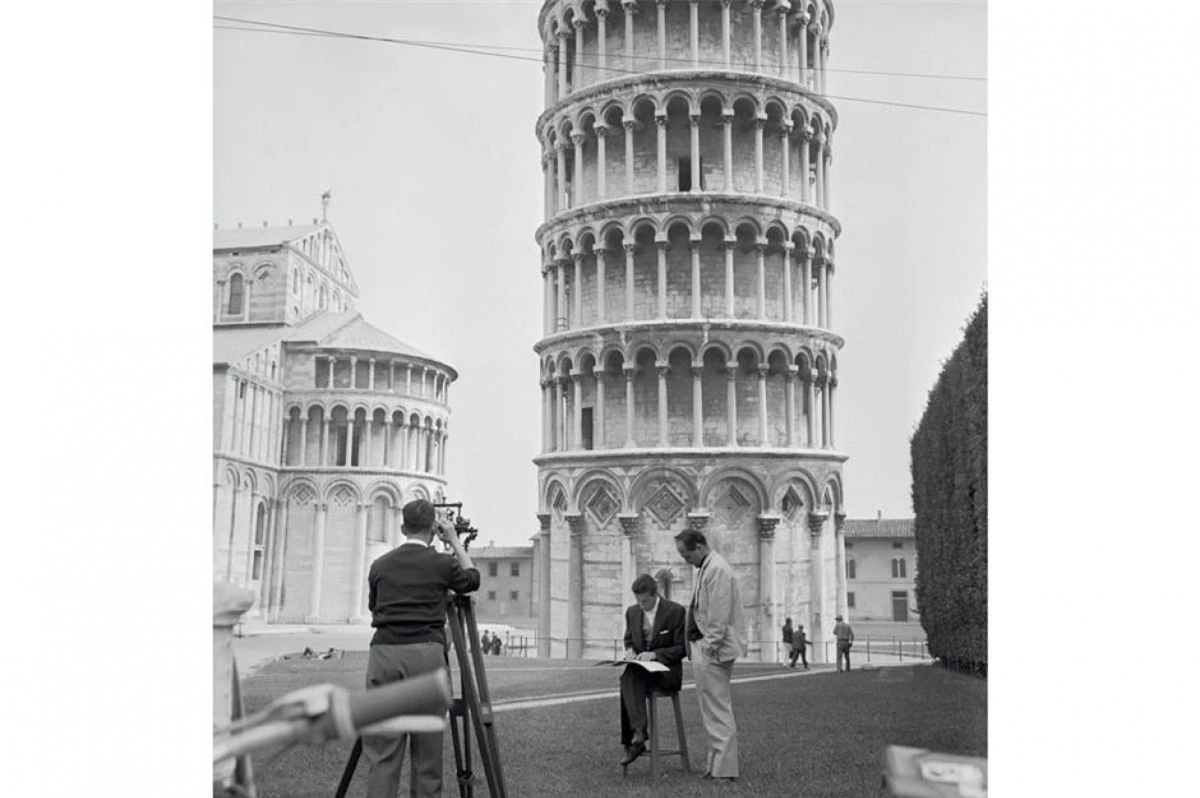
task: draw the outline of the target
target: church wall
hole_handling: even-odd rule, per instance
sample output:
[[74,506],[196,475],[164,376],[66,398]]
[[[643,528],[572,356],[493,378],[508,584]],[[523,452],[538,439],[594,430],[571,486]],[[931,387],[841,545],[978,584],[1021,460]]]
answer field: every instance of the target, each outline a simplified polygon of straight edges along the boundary
[[312,587],[313,550],[312,545],[316,524],[316,496],[312,491],[302,490],[292,493],[289,498],[287,535],[282,594],[282,611],[278,619],[284,623],[303,623],[309,612],[309,603]]
[[213,450],[219,452],[225,452],[229,450],[231,440],[232,406],[228,396],[230,381],[227,371],[223,368],[214,371],[213,378]]
[[[358,524],[357,494],[348,487],[337,487],[328,497],[324,555],[324,577],[321,596],[320,617],[324,622],[343,622],[350,619],[356,604],[354,593],[354,550]],[[365,567],[362,574],[365,580],[366,572]]]

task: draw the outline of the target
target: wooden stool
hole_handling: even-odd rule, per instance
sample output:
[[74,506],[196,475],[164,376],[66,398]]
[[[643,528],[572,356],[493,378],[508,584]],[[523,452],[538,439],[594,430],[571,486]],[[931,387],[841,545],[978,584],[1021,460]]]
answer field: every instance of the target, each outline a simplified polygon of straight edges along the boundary
[[[679,699],[679,691],[664,692],[651,688],[647,690],[648,716],[648,742],[650,757],[650,773],[652,778],[657,776],[658,756],[672,756],[677,755],[681,757],[684,771],[690,774],[690,765]],[[673,708],[679,748],[660,751],[656,707],[658,697],[670,698]],[[623,779],[627,774],[628,764],[622,767]]]

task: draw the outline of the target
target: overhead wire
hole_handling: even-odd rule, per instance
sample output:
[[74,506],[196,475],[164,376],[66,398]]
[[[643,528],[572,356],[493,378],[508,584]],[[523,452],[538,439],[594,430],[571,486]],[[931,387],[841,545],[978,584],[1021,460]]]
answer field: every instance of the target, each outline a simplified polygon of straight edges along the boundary
[[[547,63],[543,58],[509,54],[478,49],[479,45],[474,46],[370,35],[224,16],[214,14],[214,19],[218,21],[259,27],[242,27],[213,25],[218,29],[257,33],[287,33],[325,38],[337,38],[393,44],[542,64]],[[972,110],[889,101],[814,92],[819,97],[837,100],[985,117],[987,113]],[[603,67],[589,65],[588,69],[633,75],[644,75],[646,71],[607,66]],[[658,60],[655,56],[648,60]],[[710,65],[714,62],[702,62]]]

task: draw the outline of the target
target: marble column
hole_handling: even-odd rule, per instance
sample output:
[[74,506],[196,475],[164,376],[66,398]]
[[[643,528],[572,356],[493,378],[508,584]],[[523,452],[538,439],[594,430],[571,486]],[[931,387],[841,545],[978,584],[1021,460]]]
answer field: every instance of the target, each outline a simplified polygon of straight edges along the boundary
[[625,388],[626,398],[625,403],[626,437],[625,448],[631,448],[635,446],[634,427],[635,417],[634,384],[635,366],[625,365],[623,370],[625,381]]
[[729,320],[736,318],[736,299],[734,275],[734,250],[736,246],[736,239],[725,239],[724,243],[725,263],[725,284],[726,316]]
[[723,139],[724,193],[730,193],[734,192],[732,142],[732,131],[734,116],[732,110],[722,111]]
[[596,364],[593,368],[593,372],[596,382],[596,396],[594,422],[594,444],[596,449],[602,449],[606,447],[605,434],[605,404],[606,374],[602,364]]
[[368,516],[370,505],[365,503],[358,503],[357,508],[357,521],[355,537],[353,543],[351,588],[352,604],[348,620],[352,623],[361,623],[365,621],[366,605],[365,595],[366,543]]
[[795,245],[789,241],[784,243],[782,256],[783,274],[784,316],[784,321],[790,324],[795,322],[793,281],[792,276],[794,266],[793,257]]
[[701,319],[701,266],[700,249],[702,242],[698,239],[694,239],[689,242],[691,261],[691,318],[696,319]]
[[550,621],[551,607],[550,600],[551,564],[551,545],[550,536],[551,514],[541,512],[538,516],[539,524],[539,557],[538,565],[540,576],[538,627],[538,657],[550,657]]
[[691,64],[693,68],[698,68],[700,64],[699,31],[698,16],[698,4],[699,0],[689,0],[689,45],[691,60]]
[[327,509],[327,503],[319,503],[315,505],[316,511],[316,522],[312,545],[312,556],[309,613],[305,619],[305,623],[317,623],[321,620],[320,613],[325,551],[325,533]]
[[269,614],[269,620],[275,621],[279,619],[282,609],[282,594],[285,575],[286,556],[288,533],[289,502],[285,499],[279,502],[280,506],[277,518],[277,528],[274,540],[273,567],[273,574]]
[[758,379],[757,383],[759,404],[758,413],[760,446],[768,446],[770,442],[768,432],[769,428],[768,421],[767,388],[766,390],[769,366],[760,363],[756,368]]
[[584,518],[582,514],[573,514],[565,516],[569,529],[568,566],[568,626],[567,659],[581,659],[583,655],[583,585],[585,575],[583,565],[583,538],[585,530]]
[[689,114],[690,142],[690,161],[691,193],[698,193],[702,191],[701,183],[702,177],[700,159],[700,113]]
[[696,448],[704,447],[703,431],[703,389],[702,385],[703,365],[693,365],[691,369],[692,377],[692,411],[693,423],[692,446]]
[[666,377],[669,371],[668,363],[661,362],[656,364],[658,396],[658,446],[663,447],[669,446],[669,430],[667,384]]
[[623,247],[625,254],[625,272],[626,306],[625,319],[632,322],[635,318],[635,296],[634,263],[636,248],[636,243],[624,243]]
[[594,125],[594,131],[597,143],[597,174],[596,178],[597,194],[597,200],[602,201],[607,197],[606,174],[607,170],[606,157],[606,135],[609,128],[602,122]]
[[727,364],[726,368],[727,388],[727,421],[728,427],[727,446],[734,447],[738,446],[737,439],[737,405],[736,390],[737,366],[736,361],[731,364]]
[[656,24],[658,59],[658,70],[666,70],[666,24],[665,9],[667,0],[657,0],[656,4],[657,8],[657,19]]
[[761,320],[766,320],[766,286],[765,261],[766,241],[759,241],[755,243],[757,274],[757,288],[758,318]]
[[664,240],[656,241],[657,257],[657,318],[662,319],[667,319],[667,252],[670,244]]
[[582,388],[581,384],[582,374],[574,370],[571,374],[572,390],[572,435],[571,448],[580,451],[583,447],[582,424]]
[[575,329],[582,327],[583,293],[582,286],[583,282],[582,266],[585,256],[584,252],[577,252],[573,254],[574,268],[574,273],[572,286],[573,294],[573,312],[568,328]]
[[634,195],[634,149],[633,134],[637,119],[630,117],[623,119],[624,136],[625,146],[625,160],[626,196],[630,196]]
[[791,448],[796,448],[798,444],[797,440],[796,395],[795,386],[798,369],[796,365],[788,365],[785,375],[785,397],[787,445]]
[[775,565],[775,531],[781,519],[773,515],[760,515],[757,519],[759,572],[758,576],[759,588],[758,594],[759,616],[759,627],[761,631],[761,660],[765,662],[774,662],[778,659],[777,641],[778,627],[782,625],[776,622],[774,605]]
[[667,118],[665,114],[655,116],[657,132],[657,151],[656,155],[657,169],[657,190],[660,194],[666,192],[667,127]]
[[724,64],[724,69],[732,69],[730,17],[730,8],[731,0],[720,0],[721,8],[721,29]]
[[607,321],[606,292],[606,265],[607,249],[594,247],[593,251],[596,261],[596,305],[597,323],[602,324]]

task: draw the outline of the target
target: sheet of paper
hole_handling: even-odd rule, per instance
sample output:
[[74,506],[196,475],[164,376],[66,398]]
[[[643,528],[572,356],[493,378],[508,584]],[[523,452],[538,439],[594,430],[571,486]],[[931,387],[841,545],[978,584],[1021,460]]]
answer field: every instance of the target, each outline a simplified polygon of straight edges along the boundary
[[670,668],[656,661],[650,661],[628,660],[622,659],[620,660],[603,660],[597,663],[599,665],[609,665],[615,667],[630,665],[635,665],[644,669],[649,672],[669,672]]

